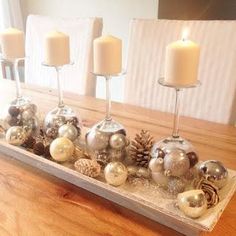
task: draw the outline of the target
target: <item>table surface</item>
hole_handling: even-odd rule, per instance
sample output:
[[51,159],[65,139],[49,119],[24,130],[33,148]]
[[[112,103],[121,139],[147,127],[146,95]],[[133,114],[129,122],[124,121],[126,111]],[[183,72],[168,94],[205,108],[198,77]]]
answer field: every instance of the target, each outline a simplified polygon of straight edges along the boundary
[[[0,235],[80,235],[102,235],[107,236],[112,235],[140,235],[144,236],[155,235],[175,236],[181,234],[167,227],[148,219],[129,210],[78,187],[36,169],[0,153]],[[181,135],[191,141],[198,150],[201,160],[214,159],[222,161],[226,167],[236,170],[236,128],[232,126],[219,124],[185,117],[181,117],[180,128]],[[172,126],[172,114],[160,112],[120,103],[112,103],[112,116],[125,126],[129,137],[133,138],[135,134],[144,128],[150,130],[156,140],[170,135]],[[86,125],[90,126],[104,117],[105,105],[103,100],[66,93],[64,101],[80,114]],[[57,92],[48,89],[23,85],[23,94],[31,98],[37,105],[42,115],[57,105]],[[205,235],[236,235],[236,195],[234,195],[213,231]],[[0,110],[2,110],[5,104],[14,98],[15,89],[14,82],[0,79]]]

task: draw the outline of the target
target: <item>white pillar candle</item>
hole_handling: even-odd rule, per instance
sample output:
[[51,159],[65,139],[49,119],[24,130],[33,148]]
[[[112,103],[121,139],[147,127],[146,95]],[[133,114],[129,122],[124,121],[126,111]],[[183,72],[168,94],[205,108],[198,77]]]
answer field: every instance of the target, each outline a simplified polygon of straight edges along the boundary
[[0,41],[2,53],[2,56],[4,59],[13,60],[17,58],[21,58],[25,57],[25,50],[24,33],[21,31],[17,29],[13,28],[9,28],[0,33]]
[[94,73],[105,75],[114,75],[120,73],[122,68],[122,41],[119,39],[115,37],[109,35],[107,36],[103,36],[98,38],[94,40]]
[[200,47],[195,43],[185,38],[183,39],[172,43],[168,45],[166,49],[165,70],[165,83],[176,86],[181,86],[192,85],[197,82],[198,72],[198,68],[200,51]]
[[61,32],[56,31],[52,31],[47,34],[45,38],[45,63],[52,66],[60,66],[71,63],[70,62],[70,49],[69,36]]

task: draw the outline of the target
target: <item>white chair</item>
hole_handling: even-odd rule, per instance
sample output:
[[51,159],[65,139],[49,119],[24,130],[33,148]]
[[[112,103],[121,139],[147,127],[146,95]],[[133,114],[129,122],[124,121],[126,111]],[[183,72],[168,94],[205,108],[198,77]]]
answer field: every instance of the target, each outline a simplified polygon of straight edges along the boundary
[[96,78],[91,73],[93,66],[93,40],[101,35],[102,29],[102,19],[98,18],[56,18],[44,16],[31,15],[27,18],[26,31],[26,53],[27,57],[25,69],[25,82],[28,83],[52,88],[56,88],[57,83],[56,78],[56,74],[54,69],[43,66],[42,65],[44,58],[44,38],[47,33],[52,30],[57,30],[67,34],[70,36],[70,43],[71,59],[75,64],[72,66],[65,66],[62,71],[63,77],[62,82],[63,90],[73,92],[73,93],[84,94],[94,96],[96,87]]
[[197,88],[185,90],[181,114],[183,115],[221,123],[228,123],[233,124],[236,120],[236,21],[189,21],[167,20],[145,20],[133,19],[130,24],[129,44],[127,66],[127,75],[125,81],[125,94],[124,101],[128,103],[172,113],[174,104],[174,92],[172,89],[163,87],[158,84],[158,78],[164,75],[165,48],[171,42],[180,39],[182,30],[186,27],[189,29],[189,39],[198,43],[201,47],[201,51],[199,71],[199,79],[202,85]]

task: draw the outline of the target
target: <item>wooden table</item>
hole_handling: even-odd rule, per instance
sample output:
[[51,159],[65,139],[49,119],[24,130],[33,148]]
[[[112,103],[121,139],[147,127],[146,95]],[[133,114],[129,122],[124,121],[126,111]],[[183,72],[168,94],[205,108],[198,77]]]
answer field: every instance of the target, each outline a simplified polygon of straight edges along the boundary
[[[0,235],[28,235],[33,236],[40,235],[80,235],[85,236],[102,235],[107,236],[112,235],[140,235],[144,236],[155,235],[182,235],[175,231],[128,210],[98,196],[29,166],[0,153]],[[180,127],[181,135],[191,141],[196,147],[202,160],[213,159],[220,160],[229,168],[236,170],[236,128],[232,126],[219,124],[190,118],[182,117]],[[112,114],[115,119],[124,124],[131,138],[143,128],[149,129],[157,140],[170,134],[172,125],[172,115],[125,104],[113,103]],[[89,97],[70,94],[65,94],[65,103],[73,107],[89,125],[103,118],[105,107],[104,101]],[[215,227],[209,235],[236,235],[236,194],[234,196]],[[24,94],[32,99],[38,106],[42,114],[49,110],[57,105],[57,97],[55,91],[34,87],[23,87]],[[0,80],[0,111],[4,105],[14,98],[15,90],[14,83],[10,81]]]

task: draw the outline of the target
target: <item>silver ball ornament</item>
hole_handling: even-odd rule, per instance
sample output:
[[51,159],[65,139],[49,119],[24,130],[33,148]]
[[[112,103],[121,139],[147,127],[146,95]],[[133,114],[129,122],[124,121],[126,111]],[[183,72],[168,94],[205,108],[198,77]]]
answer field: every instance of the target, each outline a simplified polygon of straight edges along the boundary
[[164,162],[164,169],[172,176],[181,176],[185,174],[189,169],[190,167],[190,163],[185,151],[184,151],[180,149],[174,149],[165,155]]
[[124,135],[120,133],[115,133],[117,134],[113,134],[110,138],[109,143],[112,148],[117,149],[119,150],[124,148],[125,147],[127,142],[126,139],[125,135]]
[[23,144],[27,137],[25,130],[22,127],[18,126],[14,126],[12,127],[11,127],[7,130],[6,135],[6,141],[10,144],[14,145],[19,146]]
[[211,182],[219,188],[221,188],[225,186],[227,182],[228,178],[228,171],[220,161],[213,160],[209,160],[204,162],[199,165],[199,174],[206,179]]
[[128,174],[127,168],[120,162],[111,162],[105,167],[104,172],[105,178],[106,180],[110,185],[117,186],[124,184],[127,178]]
[[70,160],[72,158],[74,151],[74,145],[70,139],[63,137],[59,137],[61,138],[56,138],[50,145],[50,153],[53,159],[59,162],[62,162]]
[[187,216],[193,218],[197,218],[203,215],[207,209],[207,201],[204,192],[201,190],[189,190],[178,194],[177,199],[178,205],[181,211]]
[[28,110],[23,111],[21,115],[23,120],[27,120],[26,121],[31,119],[34,115],[34,114],[32,110],[28,109]]
[[89,149],[94,150],[100,150],[108,148],[106,147],[108,146],[110,133],[102,132],[97,129],[93,129],[89,131],[89,132],[86,136],[87,146],[88,144]]
[[63,125],[59,128],[58,133],[59,137],[65,137],[71,140],[72,141],[74,141],[78,136],[78,132],[75,126],[71,124],[65,124]]
[[164,168],[164,159],[162,158],[152,158],[149,163],[149,169],[153,172],[163,172]]
[[182,178],[176,177],[170,177],[167,185],[168,189],[168,190],[171,194],[175,195],[184,191],[185,189],[186,184],[184,180]]

